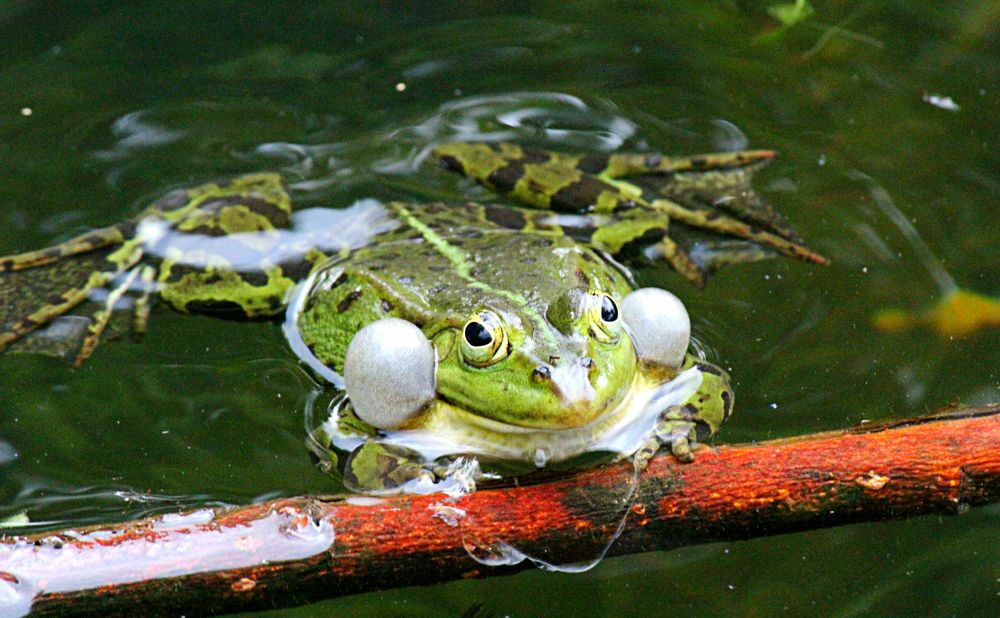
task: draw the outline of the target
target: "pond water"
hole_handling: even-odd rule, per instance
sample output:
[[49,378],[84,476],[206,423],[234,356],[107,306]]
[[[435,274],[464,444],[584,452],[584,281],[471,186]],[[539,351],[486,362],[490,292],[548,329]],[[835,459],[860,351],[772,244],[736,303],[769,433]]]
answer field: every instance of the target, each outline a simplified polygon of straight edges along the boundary
[[[699,291],[662,266],[638,270],[639,284],[669,287],[688,304],[696,336],[734,376],[737,412],[715,442],[744,442],[839,428],[866,420],[920,414],[954,402],[977,403],[1000,400],[1000,329],[944,337],[924,327],[890,333],[873,328],[873,312],[881,308],[926,309],[954,284],[987,295],[1000,295],[1000,5],[995,3],[813,2],[814,13],[786,30],[758,3],[608,3],[476,2],[454,5],[311,2],[86,2],[54,11],[48,2],[0,2],[0,255],[45,246],[129,217],[172,188],[266,168],[288,176],[299,208],[348,206],[360,199],[487,199],[488,193],[423,161],[430,145],[443,140],[502,138],[582,151],[638,150],[680,154],[742,147],[779,149],[781,155],[755,182],[814,247],[833,261],[825,268],[780,259],[726,270]],[[336,489],[306,456],[304,411],[317,387],[290,352],[278,323],[239,323],[185,316],[160,309],[142,343],[109,342],[78,371],[51,357],[0,355],[0,519],[25,512],[37,530]],[[533,615],[557,606],[565,614],[727,613],[742,614],[988,614],[1000,604],[1000,507],[993,505],[956,517],[861,525],[607,560],[584,575],[530,571],[514,576],[368,594],[284,612],[288,615],[459,615],[478,602],[495,615]]]

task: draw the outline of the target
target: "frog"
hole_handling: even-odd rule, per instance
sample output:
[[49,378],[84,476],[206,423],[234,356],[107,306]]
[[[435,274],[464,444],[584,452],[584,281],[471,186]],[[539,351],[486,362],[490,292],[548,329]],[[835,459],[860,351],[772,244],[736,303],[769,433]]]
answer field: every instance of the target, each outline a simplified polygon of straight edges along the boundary
[[430,155],[441,164],[519,202],[520,206],[484,203],[421,203],[361,201],[319,221],[316,212],[294,211],[282,176],[265,172],[173,191],[132,219],[84,234],[49,248],[0,258],[0,285],[8,288],[0,329],[0,349],[29,342],[37,330],[83,306],[92,311],[73,363],[79,366],[93,353],[120,306],[130,306],[134,332],[144,333],[154,299],[182,312],[246,319],[280,319],[292,349],[309,368],[346,392],[346,404],[317,435],[329,444],[326,464],[340,470],[347,488],[366,493],[431,490],[450,478],[471,489],[485,475],[480,464],[519,465],[539,469],[603,450],[642,469],[664,444],[680,462],[693,460],[693,446],[715,434],[732,413],[734,395],[727,372],[690,351],[690,318],[679,297],[661,288],[637,287],[619,258],[661,259],[698,286],[720,265],[761,259],[774,252],[816,263],[824,263],[748,185],[751,174],[774,155],[769,150],[676,157],[634,154],[569,155],[502,143],[440,144]]

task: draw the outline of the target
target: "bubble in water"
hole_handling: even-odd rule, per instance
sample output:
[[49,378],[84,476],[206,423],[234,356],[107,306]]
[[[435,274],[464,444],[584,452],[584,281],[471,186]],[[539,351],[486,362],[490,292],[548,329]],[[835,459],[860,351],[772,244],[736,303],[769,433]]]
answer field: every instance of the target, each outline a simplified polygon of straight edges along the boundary
[[712,147],[720,151],[730,151],[743,150],[747,148],[749,141],[746,135],[734,123],[721,119],[712,120],[715,130],[711,138]]
[[465,518],[466,514],[464,510],[449,504],[436,503],[428,507],[435,512],[432,516],[443,521],[448,525],[452,527],[457,527],[461,521]]
[[483,542],[475,540],[463,535],[463,546],[468,555],[477,562],[484,565],[493,567],[515,565],[520,563],[526,558],[524,554],[508,543],[500,541],[490,542]]

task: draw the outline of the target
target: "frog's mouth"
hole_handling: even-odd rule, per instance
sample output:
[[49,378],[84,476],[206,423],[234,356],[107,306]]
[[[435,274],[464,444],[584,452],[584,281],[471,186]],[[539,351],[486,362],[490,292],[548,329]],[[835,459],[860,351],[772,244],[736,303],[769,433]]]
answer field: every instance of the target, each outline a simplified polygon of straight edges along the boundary
[[[606,416],[610,410],[616,409],[634,385],[627,383],[616,389],[601,389],[610,378],[597,376],[603,383],[593,384],[588,366],[567,363],[563,365],[544,365],[546,377],[534,380],[544,382],[538,390],[543,396],[530,402],[505,400],[507,393],[496,393],[500,397],[470,397],[467,392],[451,392],[438,382],[435,401],[430,403],[430,408],[406,423],[402,428],[410,429],[424,426],[427,417],[436,415],[435,406],[439,404],[453,410],[459,423],[502,432],[558,432],[585,427]],[[505,420],[497,417],[497,408],[510,412]],[[537,413],[544,409],[557,409],[559,413],[549,414]]]
[[540,468],[547,463],[558,463],[587,452],[611,452],[623,457],[632,454],[650,438],[661,412],[670,406],[683,404],[701,386],[702,374],[695,367],[679,373],[671,379],[655,372],[637,371],[629,388],[616,404],[591,422],[577,427],[563,428],[528,428],[486,418],[463,409],[445,400],[438,399],[421,416],[419,422],[405,430],[389,431],[382,441],[415,450],[428,461],[461,455],[472,455],[487,461],[503,461],[533,463]]

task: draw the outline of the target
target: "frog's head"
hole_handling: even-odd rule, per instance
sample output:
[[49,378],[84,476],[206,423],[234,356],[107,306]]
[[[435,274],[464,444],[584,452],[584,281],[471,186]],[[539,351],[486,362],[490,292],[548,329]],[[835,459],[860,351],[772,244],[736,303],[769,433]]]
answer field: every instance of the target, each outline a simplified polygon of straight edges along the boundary
[[[588,424],[613,407],[629,389],[641,360],[675,368],[683,361],[690,330],[686,311],[677,299],[663,290],[644,289],[632,292],[620,301],[613,293],[573,287],[547,304],[504,303],[498,300],[473,311],[462,323],[445,324],[429,333],[429,340],[414,326],[400,320],[382,319],[359,332],[348,351],[345,367],[348,393],[359,415],[372,425],[384,428],[401,427],[434,401],[446,402],[487,423],[494,422],[534,429],[561,429]],[[352,390],[352,375],[366,375]],[[380,366],[360,366],[374,359]],[[373,348],[393,350],[374,353]]]
[[593,420],[618,401],[630,385],[636,367],[636,355],[630,339],[622,329],[622,320],[617,302],[610,294],[581,288],[567,290],[548,305],[505,303],[499,298],[490,306],[478,307],[458,329],[448,328],[434,335],[432,340],[438,353],[437,392],[442,399],[479,417],[522,427],[558,429],[583,425]]

